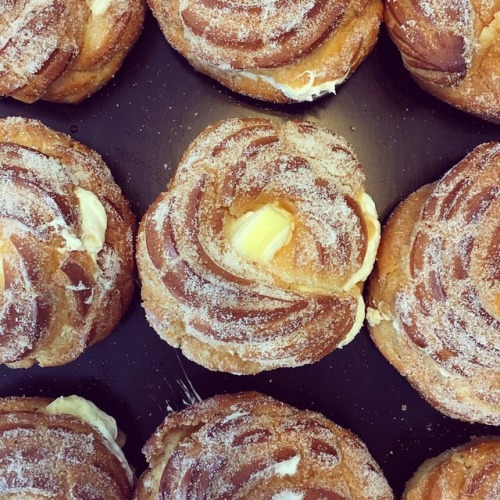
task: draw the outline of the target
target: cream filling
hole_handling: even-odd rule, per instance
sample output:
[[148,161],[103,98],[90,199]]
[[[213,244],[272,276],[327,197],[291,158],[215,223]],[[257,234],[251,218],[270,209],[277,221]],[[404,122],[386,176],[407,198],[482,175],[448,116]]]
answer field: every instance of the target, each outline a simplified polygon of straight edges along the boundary
[[[59,231],[66,243],[62,251],[88,251],[95,263],[97,260],[97,256],[104,246],[107,226],[107,216],[103,205],[95,194],[77,186],[74,191],[79,201],[79,211],[82,229],[82,239],[79,238],[66,227]],[[57,227],[63,225],[59,222],[54,220],[53,225]]]
[[93,403],[79,396],[73,395],[66,397],[60,397],[56,399],[45,408],[42,412],[49,415],[64,414],[68,414],[76,417],[82,421],[90,425],[102,435],[108,448],[119,460],[126,472],[130,483],[133,484],[134,475],[124,455],[122,450],[116,441],[118,435],[118,431],[115,419],[101,410]]
[[289,490],[285,490],[280,492],[273,495],[272,500],[303,500],[304,498],[304,494]]
[[375,205],[372,198],[367,193],[363,193],[357,200],[362,212],[362,215],[367,227],[368,237],[366,251],[362,266],[356,271],[344,285],[343,290],[348,291],[359,282],[365,281],[371,272],[374,265],[380,240],[381,229]]
[[343,348],[352,341],[360,330],[363,324],[365,317],[365,304],[361,293],[358,297],[358,303],[355,320],[351,329],[346,335],[342,341],[337,345],[337,348]]
[[294,475],[297,473],[299,463],[301,459],[300,455],[296,455],[288,460],[276,464],[272,467],[274,473],[280,476],[284,476],[289,475],[289,476]]
[[494,18],[491,23],[482,30],[479,37],[479,44],[483,47],[487,47],[494,43],[498,39],[500,35],[500,12],[496,12]]
[[316,74],[309,70],[302,73],[308,77],[307,83],[298,87],[294,87],[287,84],[279,82],[270,76],[264,75],[254,71],[247,71],[237,71],[236,73],[242,76],[256,81],[260,79],[283,93],[288,98],[299,102],[312,101],[316,98],[328,93],[336,94],[336,88],[346,80],[347,74],[340,78],[324,82],[318,85],[314,85]]
[[107,11],[111,3],[111,0],[87,0],[88,5],[92,13],[92,15],[97,16],[102,14]]

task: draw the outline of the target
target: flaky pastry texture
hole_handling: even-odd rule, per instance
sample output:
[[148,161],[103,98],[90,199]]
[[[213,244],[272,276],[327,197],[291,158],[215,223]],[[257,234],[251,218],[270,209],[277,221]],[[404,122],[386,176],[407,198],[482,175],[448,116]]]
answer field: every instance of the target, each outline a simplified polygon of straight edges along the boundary
[[349,77],[370,52],[377,39],[383,8],[380,0],[306,0],[248,1],[232,2],[224,0],[209,2],[201,0],[149,0],[149,4],[170,44],[187,59],[195,69],[215,79],[233,91],[259,99],[280,103],[310,101],[324,94],[335,93],[336,87]]
[[135,221],[128,204],[103,160],[98,154],[64,134],[53,131],[38,121],[13,117],[0,120],[0,362],[13,367],[28,367],[36,363],[42,366],[54,366],[68,363],[83,353],[86,348],[108,336],[118,323],[130,303],[133,289],[133,240]]
[[396,208],[383,232],[375,270],[370,279],[367,317],[372,338],[383,354],[434,407],[449,416],[466,421],[500,425],[500,238],[500,143],[487,143],[479,146],[437,182],[421,188]]
[[[363,283],[373,267],[380,230],[374,203],[364,190],[364,175],[352,149],[342,137],[309,122],[295,121],[276,123],[266,119],[233,119],[217,122],[210,126],[188,147],[167,190],[158,197],[143,217],[138,234],[137,255],[143,302],[150,325],[172,346],[181,348],[186,356],[210,369],[238,373],[255,373],[280,367],[296,366],[317,361],[338,346],[346,345],[360,329],[364,318]],[[289,213],[294,222],[290,241],[268,261],[251,260],[240,252],[231,238],[231,229],[238,220],[269,204]]]
[[143,450],[149,463],[149,469],[139,479],[134,498],[138,500],[157,498],[182,500],[190,498],[224,498],[239,499],[250,498],[257,500],[287,498],[325,498],[337,500],[351,498],[371,500],[393,499],[392,492],[379,467],[358,437],[330,421],[320,414],[308,411],[301,411],[262,394],[249,392],[232,395],[217,396],[196,404],[180,412],[170,414],[147,442]]
[[385,19],[389,34],[400,50],[404,64],[421,87],[442,100],[460,109],[490,121],[500,124],[500,0],[458,0],[451,2],[447,0],[386,0]]
[[125,500],[132,498],[133,479],[127,471],[128,465],[123,463],[123,455],[119,458],[114,454],[104,436],[93,426],[72,415],[66,414],[52,414],[44,412],[53,400],[48,398],[28,398],[11,397],[0,399],[0,497],[19,500],[60,499],[76,500],[106,498]]
[[140,34],[145,13],[145,0],[2,0],[0,4],[0,96],[9,96],[29,104],[39,99],[55,102],[78,103],[98,90],[113,77]]

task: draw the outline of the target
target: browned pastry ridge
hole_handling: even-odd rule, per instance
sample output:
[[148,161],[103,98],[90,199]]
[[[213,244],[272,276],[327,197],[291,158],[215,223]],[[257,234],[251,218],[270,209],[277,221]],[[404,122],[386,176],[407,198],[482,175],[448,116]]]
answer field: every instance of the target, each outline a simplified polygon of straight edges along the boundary
[[109,335],[124,313],[131,299],[133,288],[133,238],[135,221],[127,203],[104,162],[98,154],[67,136],[49,129],[38,121],[19,118],[0,119],[0,362],[13,367],[28,367],[35,363],[45,366],[61,365],[72,361],[88,347]]
[[188,498],[263,499],[323,499],[340,500],[347,499],[370,500],[393,499],[392,492],[379,467],[358,437],[315,412],[299,410],[262,394],[248,392],[234,395],[217,396],[196,404],[180,412],[170,414],[147,442],[143,450],[150,467],[139,479],[134,498],[140,500],[157,498],[183,500]]
[[400,50],[404,64],[421,87],[440,99],[460,109],[500,124],[500,0],[457,0],[453,2],[442,0],[386,0],[385,19],[390,36]]
[[104,498],[126,500],[131,498],[133,486],[133,474],[116,441],[111,441],[112,437],[101,434],[98,428],[71,414],[55,413],[50,408],[54,400],[43,398],[0,398],[0,497],[12,499],[73,499],[78,500]]
[[140,34],[145,13],[146,0],[0,0],[0,96],[9,96],[28,103],[41,99],[56,102],[77,103],[94,93],[112,78]]
[[370,279],[367,316],[373,340],[384,355],[434,407],[449,416],[466,421],[500,425],[500,142],[480,145],[437,182],[423,187],[398,206],[383,231],[375,270]]
[[303,0],[245,1],[235,2],[224,0],[207,1],[203,0],[147,0],[164,34],[171,45],[186,58],[195,69],[215,79],[233,91],[259,99],[275,102],[309,101],[326,93],[335,93],[335,88],[348,78],[370,52],[377,39],[383,8],[381,0]]
[[445,499],[454,500],[464,499],[495,500],[500,498],[500,437],[488,437],[476,438],[466,444],[447,451],[438,456],[426,461],[421,465],[407,485],[402,500],[440,500]]
[[[172,346],[181,348],[187,357],[210,369],[238,373],[255,373],[280,367],[290,367],[314,362],[351,340],[360,329],[364,318],[364,304],[361,294],[363,283],[373,267],[380,230],[374,203],[364,190],[364,174],[351,148],[344,139],[311,123],[296,121],[276,123],[269,120],[248,118],[220,121],[208,127],[187,149],[166,192],[161,194],[147,211],[140,225],[137,246],[137,260],[142,286],[143,303],[150,325]],[[266,219],[267,215],[287,220],[288,237],[269,255],[249,254],[246,249],[273,227]],[[244,226],[255,217],[256,226]],[[250,235],[239,239],[248,228]]]

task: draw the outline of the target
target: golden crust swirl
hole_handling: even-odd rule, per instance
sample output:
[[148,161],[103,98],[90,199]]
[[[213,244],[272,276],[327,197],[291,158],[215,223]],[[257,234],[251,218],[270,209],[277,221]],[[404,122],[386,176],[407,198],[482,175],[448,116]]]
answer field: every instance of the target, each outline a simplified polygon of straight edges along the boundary
[[[340,344],[348,343],[360,328],[365,313],[361,295],[362,284],[372,267],[379,236],[379,227],[373,202],[364,191],[364,176],[350,146],[342,138],[309,122],[274,123],[264,119],[234,119],[215,123],[204,131],[186,151],[167,192],[160,195],[144,216],[139,230],[137,254],[144,306],[150,324],[170,344],[181,349],[186,356],[210,369],[242,373],[253,373],[285,366],[297,366],[319,360]],[[244,257],[232,244],[230,229],[235,222],[269,204],[287,211],[294,220],[294,230],[290,240],[270,261],[258,262]]]
[[0,4],[0,96],[9,96],[28,103],[41,99],[56,102],[78,102],[94,93],[113,76],[140,33],[145,12],[145,0],[9,0]]
[[177,413],[170,414],[149,440],[143,449],[150,467],[139,480],[134,499],[139,500],[149,498],[182,499],[203,496],[210,498],[252,498],[256,499],[283,498],[323,498],[338,500],[350,498],[369,499],[392,499],[393,495],[380,469],[358,437],[317,413],[299,410],[259,393],[241,393],[234,395],[216,396]]
[[45,366],[61,365],[72,361],[89,346],[105,338],[116,326],[129,304],[133,289],[133,233],[135,222],[127,203],[103,161],[96,153],[66,136],[51,130],[37,121],[19,118],[0,119],[0,361],[12,367],[28,367],[35,363]]
[[368,316],[372,337],[381,351],[389,360],[432,405],[447,415],[464,420],[495,425],[500,424],[500,356],[499,345],[500,323],[499,237],[500,203],[500,143],[488,143],[478,147],[436,183],[421,188],[397,208],[383,232],[376,269],[371,278]]
[[496,0],[458,0],[454,2],[411,0],[386,0],[385,19],[389,34],[400,50],[405,65],[420,86],[437,97],[460,109],[494,122],[500,122],[500,89],[498,82],[500,75],[500,2]]
[[493,500],[500,497],[500,437],[487,437],[475,438],[471,442],[445,452],[424,462],[415,473],[411,480],[407,484],[402,500],[422,500],[459,499],[472,498],[486,500]]
[[213,0],[149,0],[150,5],[169,43],[198,70],[214,78],[234,91],[260,99],[283,102],[311,100],[325,93],[335,92],[335,87],[347,78],[370,52],[376,40],[382,15],[382,5],[380,0],[278,0],[274,2]]
[[91,425],[71,415],[65,414],[48,414],[44,412],[52,400],[44,398],[1,398],[0,403],[0,497],[5,498],[112,498],[123,500],[131,498],[132,492],[132,484],[119,458],[111,451],[105,438]]

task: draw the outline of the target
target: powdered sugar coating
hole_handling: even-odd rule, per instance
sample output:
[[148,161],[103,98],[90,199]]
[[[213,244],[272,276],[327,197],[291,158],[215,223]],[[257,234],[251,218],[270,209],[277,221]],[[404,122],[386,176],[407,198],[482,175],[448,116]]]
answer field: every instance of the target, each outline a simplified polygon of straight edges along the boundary
[[205,492],[209,498],[274,498],[292,490],[296,498],[305,498],[309,495],[324,498],[392,499],[392,493],[379,468],[359,439],[348,431],[330,422],[320,414],[298,410],[258,393],[242,393],[228,396],[217,396],[178,413],[170,414],[145,446],[145,453],[152,467],[140,480],[136,495],[138,500],[158,495],[181,499]]
[[[382,248],[386,254],[381,256],[379,274],[374,278],[372,303],[384,321],[372,324],[372,332],[379,347],[419,391],[441,411],[456,418],[496,425],[500,423],[500,352],[499,348],[500,314],[498,303],[500,284],[498,263],[500,258],[499,236],[500,204],[500,143],[488,143],[480,146],[450,171],[434,186],[425,188],[427,193],[418,204],[410,198],[396,213],[387,233],[387,244],[382,237]],[[389,255],[395,244],[401,247],[401,264],[391,271]],[[394,236],[400,223],[403,234],[396,240]]]
[[[133,219],[127,204],[102,160],[97,154],[32,120],[9,118],[0,121],[0,261],[2,273],[0,303],[0,360],[26,367],[38,361],[42,365],[66,364],[80,354],[86,347],[107,336],[123,313],[131,297],[133,256]],[[84,243],[88,235],[84,232],[82,207],[76,194],[76,188],[94,193],[105,212],[107,225],[104,243],[97,255],[90,253]]]
[[[378,221],[365,213],[362,203],[364,176],[350,147],[342,138],[307,122],[273,123],[267,120],[248,119],[219,122],[205,131],[186,152],[168,192],[161,195],[143,219],[138,240],[138,257],[142,283],[144,304],[150,323],[166,340],[206,366],[237,372],[303,364],[323,356],[360,327],[360,282],[364,280],[373,263],[374,253],[369,242],[374,239],[378,242]],[[229,242],[227,232],[231,221],[268,202],[278,202],[294,215],[295,227],[291,242],[267,264],[257,264],[242,258]],[[236,361],[233,367],[201,353],[202,359],[189,348],[189,339],[217,350]],[[351,278],[364,268],[365,273],[351,283]],[[158,293],[164,295],[160,303]]]

